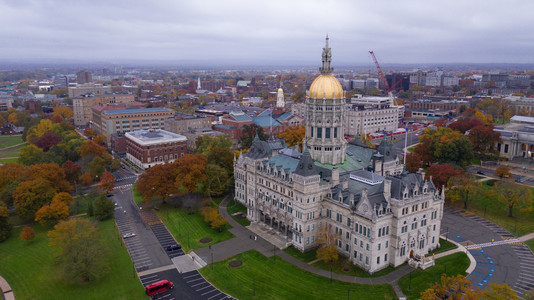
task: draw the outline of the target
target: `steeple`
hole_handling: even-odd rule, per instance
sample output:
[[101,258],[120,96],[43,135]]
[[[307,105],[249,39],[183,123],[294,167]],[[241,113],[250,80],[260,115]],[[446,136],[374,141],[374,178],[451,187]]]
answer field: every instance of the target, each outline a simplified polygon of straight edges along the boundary
[[330,74],[333,72],[333,68],[331,66],[331,50],[328,43],[329,39],[327,34],[326,39],[325,47],[323,48],[322,57],[322,66],[320,69],[320,73],[324,75]]
[[276,107],[279,108],[284,108],[285,104],[284,97],[284,93],[282,88],[281,85],[277,92],[277,98]]
[[201,90],[201,84],[200,77],[198,77],[197,90]]

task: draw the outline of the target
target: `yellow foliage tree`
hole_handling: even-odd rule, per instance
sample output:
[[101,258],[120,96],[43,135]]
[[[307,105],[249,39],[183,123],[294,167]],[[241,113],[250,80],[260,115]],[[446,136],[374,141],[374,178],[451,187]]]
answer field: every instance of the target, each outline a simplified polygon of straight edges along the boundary
[[44,135],[44,134],[53,130],[53,124],[51,120],[47,119],[42,119],[37,126],[35,126],[29,129],[26,140],[30,142]]
[[332,229],[332,224],[325,224],[320,226],[319,231],[319,235],[317,240],[320,245],[318,251],[317,249],[316,255],[317,259],[322,259],[324,262],[331,263],[338,260],[338,254],[336,246],[336,242],[338,238],[338,234],[335,234]]
[[36,216],[35,221],[39,223],[44,226],[52,226],[56,224],[61,220],[66,219],[69,215],[69,208],[67,204],[60,200],[57,199],[52,201],[51,205],[45,205],[36,212]]
[[302,151],[302,142],[305,136],[305,127],[303,126],[292,126],[287,128],[283,131],[278,134],[278,137],[284,139],[288,146],[291,146],[298,145],[300,150]]
[[66,106],[61,106],[57,107],[54,107],[53,112],[53,116],[59,116],[63,118],[64,119],[69,119],[73,117],[73,110],[70,108]]

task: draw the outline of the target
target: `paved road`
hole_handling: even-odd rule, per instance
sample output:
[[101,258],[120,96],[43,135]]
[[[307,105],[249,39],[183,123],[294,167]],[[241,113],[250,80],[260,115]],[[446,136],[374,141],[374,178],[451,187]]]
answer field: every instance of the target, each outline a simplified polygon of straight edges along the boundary
[[[446,207],[444,216],[442,222],[442,233],[451,239],[464,244],[479,244],[487,247],[471,247],[470,251],[477,261],[477,266],[473,273],[468,276],[472,283],[483,289],[488,287],[491,283],[506,283],[512,287],[519,295],[534,287],[534,255],[527,246],[521,243],[509,243],[513,237],[510,233],[493,223],[482,218],[464,211]],[[491,245],[493,240],[495,245]]]

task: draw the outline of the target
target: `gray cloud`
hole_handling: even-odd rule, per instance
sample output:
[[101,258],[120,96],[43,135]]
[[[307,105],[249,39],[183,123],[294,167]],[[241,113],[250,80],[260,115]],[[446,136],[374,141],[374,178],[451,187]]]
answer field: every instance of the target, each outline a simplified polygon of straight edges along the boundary
[[92,61],[136,60],[205,61],[233,64],[278,63],[318,63],[326,32],[330,35],[334,64],[366,64],[371,62],[367,50],[374,50],[384,63],[506,62],[534,63],[534,17],[534,1],[459,0],[441,1],[432,0],[320,1],[312,0],[292,1],[272,0],[268,1],[238,0],[223,1],[209,0],[106,1],[32,0],[0,0],[0,59],[20,60],[29,59],[66,59]]

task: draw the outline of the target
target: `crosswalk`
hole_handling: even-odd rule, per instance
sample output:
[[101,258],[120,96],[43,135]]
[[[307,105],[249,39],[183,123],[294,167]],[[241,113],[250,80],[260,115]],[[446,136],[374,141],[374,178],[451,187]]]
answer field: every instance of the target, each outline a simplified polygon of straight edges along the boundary
[[116,186],[115,185],[114,190],[127,190],[131,188],[133,184],[125,184],[127,185]]
[[491,241],[489,242],[465,246],[466,249],[469,250],[481,249],[481,248],[497,246],[502,245],[515,244],[522,243],[519,239],[513,238],[508,238],[508,239],[496,241]]

